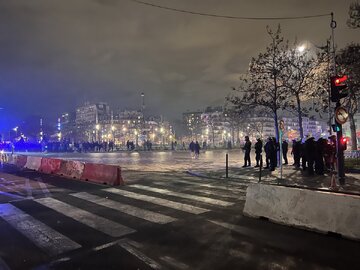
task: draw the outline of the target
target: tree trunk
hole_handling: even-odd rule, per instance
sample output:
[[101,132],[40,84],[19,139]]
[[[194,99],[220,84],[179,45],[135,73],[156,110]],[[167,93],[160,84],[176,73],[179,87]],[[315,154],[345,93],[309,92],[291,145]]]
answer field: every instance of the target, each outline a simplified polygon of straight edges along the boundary
[[298,119],[299,129],[300,137],[302,140],[304,136],[303,132],[302,117],[301,104],[300,97],[298,96],[296,97],[297,101],[297,107]]
[[351,141],[352,145],[351,150],[357,150],[357,143],[356,128],[354,116],[353,114],[349,114],[350,127],[351,135]]
[[273,111],[274,115],[274,120],[275,134],[276,140],[279,141],[279,134],[278,119],[277,110],[275,110]]

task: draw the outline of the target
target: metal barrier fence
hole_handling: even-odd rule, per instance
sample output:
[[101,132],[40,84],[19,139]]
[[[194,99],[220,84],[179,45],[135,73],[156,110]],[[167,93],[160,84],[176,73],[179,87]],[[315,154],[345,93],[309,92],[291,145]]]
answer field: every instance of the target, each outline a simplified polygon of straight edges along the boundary
[[352,150],[350,151],[345,151],[344,153],[344,157],[347,158],[360,158],[360,150]]

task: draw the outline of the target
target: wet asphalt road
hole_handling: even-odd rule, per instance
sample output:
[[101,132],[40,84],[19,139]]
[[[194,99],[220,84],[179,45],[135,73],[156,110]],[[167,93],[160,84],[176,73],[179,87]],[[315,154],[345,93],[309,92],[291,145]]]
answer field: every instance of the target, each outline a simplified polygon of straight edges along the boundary
[[0,240],[0,269],[205,269],[357,269],[360,264],[358,253],[360,249],[360,243],[344,239],[274,224],[264,220],[252,219],[242,215],[246,188],[250,181],[245,179],[233,181],[211,180],[196,178],[180,172],[137,172],[133,177],[133,181],[125,186],[114,188],[61,178],[57,176],[41,174],[27,170],[18,171],[4,167],[0,173]]

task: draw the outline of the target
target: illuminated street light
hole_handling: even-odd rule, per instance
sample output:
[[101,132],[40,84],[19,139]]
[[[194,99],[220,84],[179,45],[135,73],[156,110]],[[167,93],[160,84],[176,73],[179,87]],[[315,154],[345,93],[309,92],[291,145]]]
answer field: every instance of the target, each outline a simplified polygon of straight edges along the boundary
[[115,126],[111,126],[111,130],[114,131],[116,129]]
[[162,127],[161,126],[160,132],[163,133],[164,132],[164,128]]
[[306,47],[305,45],[302,45],[297,47],[298,52],[302,53],[303,52],[305,51]]
[[100,129],[100,125],[98,124],[95,126],[96,130],[99,130]]

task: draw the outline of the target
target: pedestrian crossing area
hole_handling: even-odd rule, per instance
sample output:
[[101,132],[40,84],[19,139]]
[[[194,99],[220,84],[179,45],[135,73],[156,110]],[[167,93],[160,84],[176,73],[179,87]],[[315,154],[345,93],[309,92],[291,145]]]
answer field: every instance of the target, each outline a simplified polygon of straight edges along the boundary
[[[80,253],[95,246],[109,247],[108,243],[117,243],[116,245],[143,262],[151,269],[162,269],[161,264],[174,264],[176,258],[166,257],[155,261],[141,252],[138,245],[131,243],[130,237],[143,229],[153,226],[167,226],[178,221],[185,220],[194,216],[199,216],[205,220],[209,219],[206,215],[212,212],[219,213],[228,208],[241,207],[245,199],[245,194],[248,183],[226,183],[194,178],[184,178],[165,181],[140,182],[120,187],[109,187],[91,191],[71,192],[55,195],[50,192],[46,183],[41,182],[42,196],[35,196],[31,192],[21,200],[0,204],[0,238],[12,237],[6,231],[18,234],[17,239],[21,242],[28,242],[36,248],[36,252],[42,253],[41,258],[53,258],[57,260],[64,256]],[[7,264],[9,255],[7,247],[0,247],[0,262],[9,269],[17,269],[18,265],[12,260]],[[102,238],[104,243],[87,239],[84,235],[91,232],[94,237],[106,235]],[[115,242],[126,237],[127,241]],[[37,264],[43,260],[39,259],[32,263]],[[26,258],[29,264],[33,260]],[[182,265],[178,261],[175,265]]]

